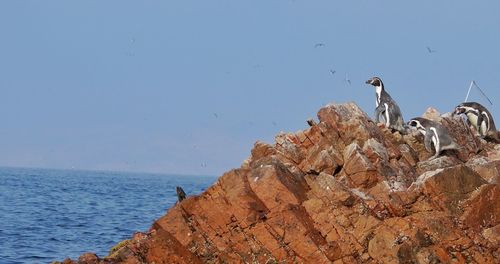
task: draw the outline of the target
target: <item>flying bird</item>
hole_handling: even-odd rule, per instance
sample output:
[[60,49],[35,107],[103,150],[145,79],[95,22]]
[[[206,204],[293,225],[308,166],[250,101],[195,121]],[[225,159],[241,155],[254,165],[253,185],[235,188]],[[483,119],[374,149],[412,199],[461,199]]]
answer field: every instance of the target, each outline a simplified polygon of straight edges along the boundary
[[315,48],[322,47],[326,46],[325,45],[324,43],[316,43],[315,46]]
[[436,51],[437,50],[433,50],[428,46],[426,47],[428,52],[431,53],[435,53]]
[[336,70],[334,70],[330,69],[330,72],[333,76],[336,72]]
[[218,118],[218,114],[217,113],[213,113],[214,117],[217,118]]
[[348,77],[348,74],[346,73],[344,81],[347,83],[348,83],[349,87],[351,85],[351,81]]

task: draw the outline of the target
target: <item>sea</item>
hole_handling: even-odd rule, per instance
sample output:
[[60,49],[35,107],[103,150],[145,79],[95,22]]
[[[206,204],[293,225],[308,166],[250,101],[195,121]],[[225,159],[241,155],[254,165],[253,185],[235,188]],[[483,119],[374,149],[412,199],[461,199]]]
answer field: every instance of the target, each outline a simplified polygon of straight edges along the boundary
[[0,264],[35,263],[49,263],[67,258],[77,259],[84,252],[94,252],[101,257],[106,256],[110,248],[119,242],[129,238],[137,231],[147,231],[154,221],[165,213],[177,200],[175,186],[181,186],[188,195],[196,195],[201,193],[216,181],[216,177],[204,176],[167,175],[140,173],[64,170],[7,168],[0,168]]

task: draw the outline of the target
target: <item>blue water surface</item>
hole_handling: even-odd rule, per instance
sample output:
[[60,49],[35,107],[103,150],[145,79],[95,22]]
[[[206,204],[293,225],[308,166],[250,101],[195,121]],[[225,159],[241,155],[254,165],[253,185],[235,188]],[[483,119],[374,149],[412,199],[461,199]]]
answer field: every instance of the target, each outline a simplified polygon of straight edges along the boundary
[[68,257],[75,259],[84,252],[94,252],[101,256],[107,255],[109,249],[118,242],[130,238],[135,231],[147,231],[155,219],[163,215],[176,201],[175,186],[182,186],[188,195],[199,194],[215,181],[215,177],[145,174],[133,173],[37,169],[0,168],[0,264],[23,263],[49,263],[55,260],[62,260]]

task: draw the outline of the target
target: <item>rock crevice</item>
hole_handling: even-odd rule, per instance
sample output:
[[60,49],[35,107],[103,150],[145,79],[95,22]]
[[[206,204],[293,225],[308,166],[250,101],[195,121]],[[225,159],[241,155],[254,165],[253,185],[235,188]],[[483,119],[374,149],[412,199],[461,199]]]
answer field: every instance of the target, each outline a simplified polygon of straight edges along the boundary
[[434,160],[426,160],[433,154],[427,152],[418,134],[403,135],[378,126],[354,103],[325,105],[318,113],[319,123],[311,122],[311,127],[299,132],[278,135],[274,145],[257,142],[251,152],[251,157],[239,168],[222,175],[215,184],[198,196],[189,197],[174,206],[145,233],[138,233],[108,256],[100,258],[92,254],[82,255],[78,261],[66,260],[66,263],[489,263],[498,263],[500,256],[498,239],[500,230],[498,217],[500,210],[498,180],[500,173],[500,146],[475,137],[471,129],[459,120],[443,117],[439,119],[462,149],[451,151]]

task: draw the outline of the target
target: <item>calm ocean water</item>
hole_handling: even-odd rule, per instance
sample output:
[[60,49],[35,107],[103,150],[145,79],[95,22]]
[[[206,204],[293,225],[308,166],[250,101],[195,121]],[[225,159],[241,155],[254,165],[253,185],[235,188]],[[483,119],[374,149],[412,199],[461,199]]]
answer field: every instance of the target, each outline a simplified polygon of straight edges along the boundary
[[215,181],[216,177],[203,177],[105,172],[36,169],[0,168],[0,264],[27,263],[49,263],[55,260],[62,260],[68,257],[75,259],[81,254],[88,251],[95,252],[100,256],[106,256],[109,249],[119,241],[130,238],[135,231],[147,231],[154,220],[164,214],[176,201],[175,186],[181,185],[188,195],[200,193]]

